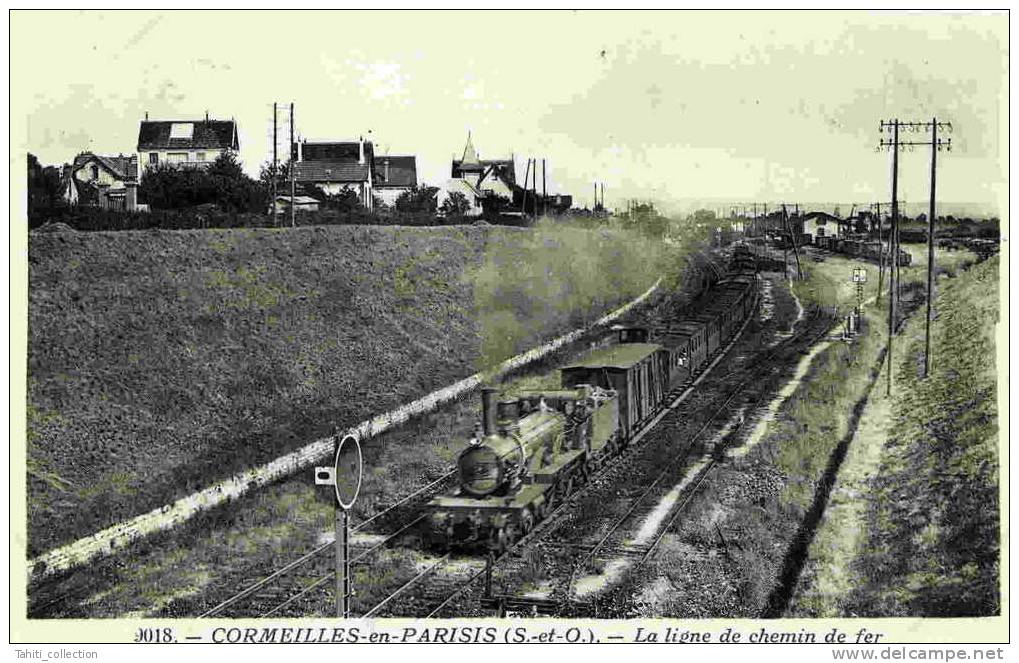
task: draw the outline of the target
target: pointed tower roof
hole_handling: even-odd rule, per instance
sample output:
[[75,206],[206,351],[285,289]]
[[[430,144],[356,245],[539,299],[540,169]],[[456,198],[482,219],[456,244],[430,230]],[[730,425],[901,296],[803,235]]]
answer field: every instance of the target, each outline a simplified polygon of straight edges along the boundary
[[467,141],[461,162],[461,165],[480,165],[479,157],[473,145],[471,133],[469,130]]

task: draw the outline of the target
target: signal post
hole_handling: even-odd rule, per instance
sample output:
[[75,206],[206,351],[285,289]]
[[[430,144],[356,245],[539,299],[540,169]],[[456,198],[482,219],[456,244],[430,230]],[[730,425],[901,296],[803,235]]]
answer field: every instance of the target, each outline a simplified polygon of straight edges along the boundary
[[334,437],[334,466],[316,467],[315,471],[316,485],[333,485],[336,500],[335,531],[336,573],[336,617],[343,618],[350,618],[350,601],[352,594],[350,571],[349,538],[349,511],[355,501],[359,491],[363,470],[363,459],[359,442],[355,436],[347,435],[341,438],[338,433]]

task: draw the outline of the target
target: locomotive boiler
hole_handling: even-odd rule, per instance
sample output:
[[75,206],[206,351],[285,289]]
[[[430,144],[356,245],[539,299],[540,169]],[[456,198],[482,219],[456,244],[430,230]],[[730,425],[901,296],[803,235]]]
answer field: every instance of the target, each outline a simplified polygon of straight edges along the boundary
[[453,494],[436,497],[429,504],[429,537],[433,543],[468,545],[475,544],[498,551],[520,536],[524,535],[581,481],[585,480],[598,466],[598,460],[611,448],[615,448],[619,401],[614,392],[583,384],[575,388],[522,394],[515,398],[496,401],[494,389],[482,389],[482,420],[473,437],[460,453],[456,463],[458,487]]

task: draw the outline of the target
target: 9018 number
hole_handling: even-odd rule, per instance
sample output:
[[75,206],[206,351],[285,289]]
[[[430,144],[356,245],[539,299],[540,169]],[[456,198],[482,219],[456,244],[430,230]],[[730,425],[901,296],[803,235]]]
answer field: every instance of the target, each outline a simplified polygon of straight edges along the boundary
[[176,642],[175,635],[173,629],[169,627],[163,628],[141,628],[136,632],[134,642],[137,643],[169,643]]

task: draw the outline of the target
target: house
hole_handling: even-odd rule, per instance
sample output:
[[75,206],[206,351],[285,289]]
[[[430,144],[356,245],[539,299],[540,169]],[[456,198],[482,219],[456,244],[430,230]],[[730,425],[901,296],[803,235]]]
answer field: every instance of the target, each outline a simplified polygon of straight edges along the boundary
[[372,143],[361,138],[357,141],[337,142],[314,142],[302,141],[295,146],[297,159],[294,165],[295,182],[303,187],[313,186],[318,188],[328,195],[335,195],[344,190],[351,190],[356,192],[362,205],[370,211],[373,209],[376,177],[375,171],[376,165]]
[[470,131],[461,159],[452,161],[451,176],[439,194],[439,205],[453,192],[459,192],[465,195],[471,206],[468,216],[480,215],[483,210],[482,201],[487,198],[502,198],[514,201],[514,190],[519,188],[516,182],[514,159],[481,160],[473,144]]
[[818,237],[838,237],[844,234],[840,230],[841,220],[834,216],[822,211],[807,213],[802,216],[802,234],[810,236],[810,243],[816,243]]
[[206,113],[205,120],[149,120],[146,113],[146,119],[140,123],[137,148],[139,164],[146,168],[167,164],[183,168],[207,168],[225,151],[239,151],[237,127],[235,120],[213,120]]
[[116,156],[99,155],[89,152],[84,152],[77,155],[70,165],[64,167],[62,175],[63,197],[70,204],[95,206],[107,209],[126,211],[137,211],[138,156],[120,154]]
[[374,157],[374,186],[375,196],[381,200],[385,205],[393,206],[399,196],[417,186],[416,156],[390,156]]
[[[314,198],[307,196],[296,195],[293,199],[293,204],[297,213],[318,211],[320,202]],[[291,205],[291,200],[289,195],[278,195],[276,198],[276,211],[283,213],[289,213]]]

